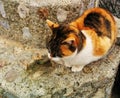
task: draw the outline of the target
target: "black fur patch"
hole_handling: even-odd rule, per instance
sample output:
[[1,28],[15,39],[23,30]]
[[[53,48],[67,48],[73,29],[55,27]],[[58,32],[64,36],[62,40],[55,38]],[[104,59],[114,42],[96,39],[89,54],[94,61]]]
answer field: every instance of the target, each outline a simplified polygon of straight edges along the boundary
[[[84,26],[87,27],[91,28],[95,30],[98,36],[106,35],[107,36],[110,38],[111,38],[111,24],[109,20],[108,20],[103,16],[99,13],[93,12],[91,13],[89,13],[84,20]],[[105,28],[106,32],[103,31],[103,28]]]
[[106,27],[107,31],[108,32],[110,32],[106,35],[110,38],[111,38],[111,25],[110,20],[109,22],[106,18],[105,20],[105,23],[104,23]]
[[[67,37],[67,35],[71,32],[73,31],[71,30],[70,30],[68,26],[64,25],[62,25],[57,28],[53,28],[53,33],[50,40],[46,43],[46,46],[49,52],[50,54],[51,52],[52,57],[57,57],[55,56],[62,57],[63,54],[62,53],[60,50],[60,48],[62,41],[64,41]],[[72,49],[71,46],[70,49]]]
[[84,24],[87,28],[88,27],[95,29],[96,32],[99,37],[100,35],[101,37],[102,33],[99,29],[101,26],[101,21],[98,19],[102,16],[98,13],[92,13],[88,14],[84,20]]

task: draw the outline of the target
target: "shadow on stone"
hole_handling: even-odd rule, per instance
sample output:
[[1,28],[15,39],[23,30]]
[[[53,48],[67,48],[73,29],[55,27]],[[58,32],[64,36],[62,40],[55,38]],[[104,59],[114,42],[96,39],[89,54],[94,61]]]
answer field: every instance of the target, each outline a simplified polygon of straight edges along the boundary
[[33,74],[33,73],[41,70],[42,71],[46,73],[53,71],[52,63],[51,62],[47,56],[43,56],[42,59],[35,60],[33,63],[31,63],[27,69],[28,73]]
[[112,91],[112,95],[111,98],[120,98],[120,63],[119,66],[115,79],[115,80]]

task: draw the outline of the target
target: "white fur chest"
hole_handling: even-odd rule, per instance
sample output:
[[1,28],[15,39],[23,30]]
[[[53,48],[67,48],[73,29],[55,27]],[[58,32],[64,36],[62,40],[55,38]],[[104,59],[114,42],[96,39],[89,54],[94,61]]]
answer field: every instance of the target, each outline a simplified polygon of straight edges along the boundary
[[71,56],[63,58],[62,59],[64,62],[66,66],[71,66],[71,67],[75,65],[76,67],[76,65],[79,66],[77,65],[81,66],[85,66],[85,65],[97,60],[101,58],[103,56],[94,56],[93,53],[93,46],[91,38],[83,31],[81,32],[85,35],[86,39],[86,45],[78,54],[76,50],[76,53],[75,53]]

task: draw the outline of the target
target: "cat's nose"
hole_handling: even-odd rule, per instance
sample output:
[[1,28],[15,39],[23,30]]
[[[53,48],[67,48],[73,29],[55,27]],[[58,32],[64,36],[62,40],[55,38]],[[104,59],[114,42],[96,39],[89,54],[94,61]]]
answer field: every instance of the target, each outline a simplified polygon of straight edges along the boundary
[[56,57],[58,55],[54,53],[55,54],[51,54],[51,57]]

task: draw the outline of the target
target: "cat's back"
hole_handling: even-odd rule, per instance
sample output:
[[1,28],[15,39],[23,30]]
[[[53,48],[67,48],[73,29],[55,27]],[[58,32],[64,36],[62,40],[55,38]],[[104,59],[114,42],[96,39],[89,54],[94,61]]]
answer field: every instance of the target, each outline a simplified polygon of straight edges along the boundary
[[[115,41],[116,39],[117,32],[116,28],[116,24],[114,18],[110,12],[104,9],[100,8],[93,8],[86,10],[77,20],[72,23],[71,24],[71,25],[75,25],[80,31],[83,31],[87,41],[87,37],[89,37],[91,39],[93,50],[94,55],[98,56],[99,55],[104,55],[111,47]],[[87,47],[87,44],[86,45]]]
[[113,15],[108,11],[104,9],[100,8],[91,8],[93,9],[86,10],[81,17],[82,19],[83,17],[83,26],[86,27],[90,28],[91,29],[95,30],[96,33],[99,37],[104,36],[109,37],[107,38],[111,39],[112,44],[114,41],[115,41],[117,33],[115,20],[114,19]]

